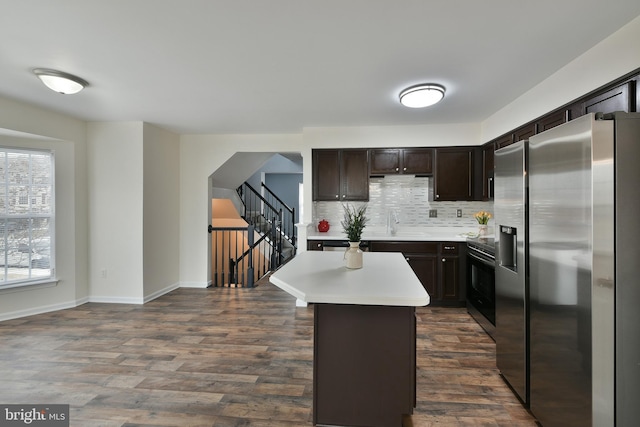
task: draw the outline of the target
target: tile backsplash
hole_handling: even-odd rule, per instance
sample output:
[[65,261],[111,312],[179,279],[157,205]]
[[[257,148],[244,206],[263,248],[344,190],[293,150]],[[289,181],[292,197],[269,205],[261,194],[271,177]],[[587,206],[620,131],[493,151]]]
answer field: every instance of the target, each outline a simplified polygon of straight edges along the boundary
[[[370,178],[370,199],[368,203],[367,214],[370,226],[386,226],[387,216],[390,209],[395,211],[401,227],[418,226],[476,227],[478,222],[472,217],[474,213],[480,210],[485,210],[493,213],[493,203],[473,201],[433,202],[433,178],[398,175],[389,175],[385,177]],[[313,203],[313,220],[316,225],[320,219],[326,219],[332,224],[339,225],[343,215],[342,202],[318,201]],[[429,217],[429,210],[437,210],[437,217]],[[457,209],[462,209],[462,217],[457,218]],[[362,202],[348,202],[358,207]]]

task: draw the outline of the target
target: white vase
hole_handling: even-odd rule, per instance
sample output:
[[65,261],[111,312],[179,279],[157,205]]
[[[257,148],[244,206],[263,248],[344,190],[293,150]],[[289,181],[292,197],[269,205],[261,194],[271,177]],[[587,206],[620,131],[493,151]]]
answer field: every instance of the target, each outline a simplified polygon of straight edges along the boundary
[[360,242],[349,242],[350,247],[345,251],[344,258],[345,263],[347,268],[352,269],[357,269],[362,268],[363,264],[363,251],[359,248]]
[[482,225],[479,225],[478,236],[480,237],[484,237],[488,235],[488,225],[484,224],[480,224]]

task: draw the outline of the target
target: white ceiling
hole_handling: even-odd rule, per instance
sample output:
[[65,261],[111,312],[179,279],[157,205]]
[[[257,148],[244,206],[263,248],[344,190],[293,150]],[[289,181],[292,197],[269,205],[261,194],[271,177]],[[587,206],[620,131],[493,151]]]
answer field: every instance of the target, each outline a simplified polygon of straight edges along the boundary
[[[179,133],[300,133],[303,127],[428,124],[482,121],[640,14],[640,0],[627,0],[357,0],[0,0],[0,96],[21,100],[90,121],[145,121]],[[447,87],[445,100],[424,110],[411,110],[398,105],[397,94],[403,87],[422,82],[437,82]],[[55,68],[89,80],[90,86],[78,95],[60,95],[46,89],[30,71],[34,67]]]

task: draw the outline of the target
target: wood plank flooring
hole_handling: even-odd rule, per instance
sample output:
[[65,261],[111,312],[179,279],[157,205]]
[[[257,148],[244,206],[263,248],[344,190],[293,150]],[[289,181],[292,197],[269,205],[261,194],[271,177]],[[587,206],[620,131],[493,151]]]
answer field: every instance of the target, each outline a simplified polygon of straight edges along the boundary
[[[81,427],[104,426],[132,426],[287,427],[311,426],[313,333],[313,308],[296,308],[292,297],[263,280],[258,287],[251,289],[219,288],[200,289],[180,288],[143,306],[89,303],[73,309],[0,322],[0,403],[63,403],[71,405],[71,425]],[[536,426],[535,422],[501,379],[495,367],[495,344],[462,308],[418,308],[418,401],[415,413],[403,421],[405,427],[456,426]]]

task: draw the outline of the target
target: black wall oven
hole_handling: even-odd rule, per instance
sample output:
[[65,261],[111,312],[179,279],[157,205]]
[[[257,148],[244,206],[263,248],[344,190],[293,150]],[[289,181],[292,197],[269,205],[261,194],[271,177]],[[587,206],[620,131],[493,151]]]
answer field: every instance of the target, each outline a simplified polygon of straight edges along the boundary
[[495,326],[495,250],[493,238],[474,238],[467,241],[467,310],[492,338],[494,338]]

